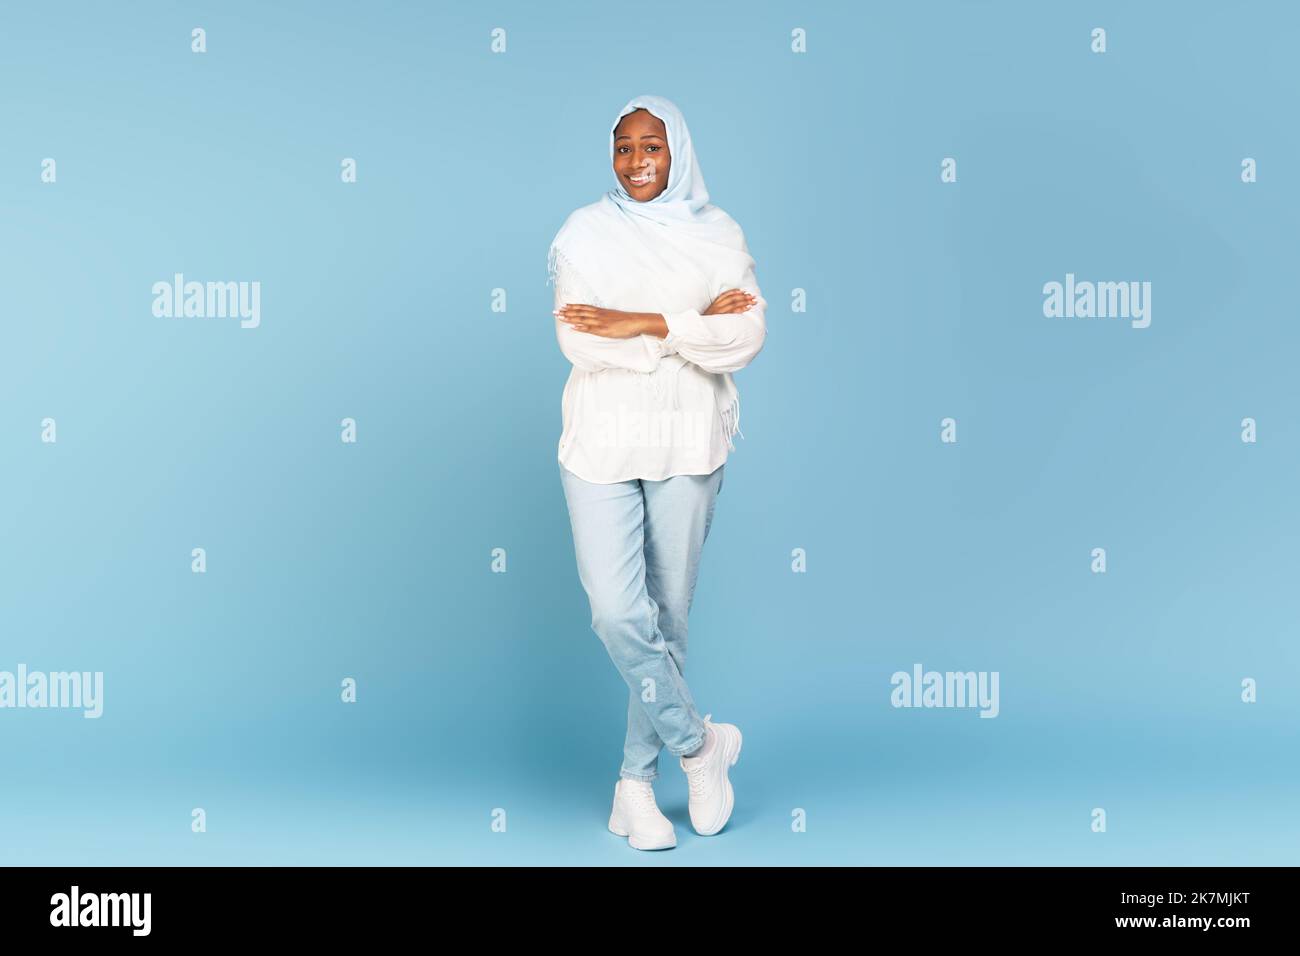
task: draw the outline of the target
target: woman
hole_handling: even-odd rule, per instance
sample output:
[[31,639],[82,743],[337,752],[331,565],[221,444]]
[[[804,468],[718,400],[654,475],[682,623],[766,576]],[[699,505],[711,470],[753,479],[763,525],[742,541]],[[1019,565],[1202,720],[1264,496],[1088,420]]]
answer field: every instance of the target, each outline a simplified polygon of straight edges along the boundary
[[573,366],[562,397],[563,425],[557,456],[572,527],[580,579],[591,602],[592,626],[630,689],[626,745],[608,828],[642,850],[676,846],[673,824],[658,810],[652,786],[663,746],[676,756],[688,779],[690,822],[701,835],[715,834],[727,823],[735,801],[728,773],[741,751],[741,734],[735,725],[700,717],[682,674],[687,642],[687,623],[702,549],[739,419],[739,398],[731,373],[749,364],[765,339],[765,306],[741,227],[710,202],[683,115],[672,102],[654,95],[632,99],[617,116],[610,143],[617,188],[569,215],[550,248],[559,346]]

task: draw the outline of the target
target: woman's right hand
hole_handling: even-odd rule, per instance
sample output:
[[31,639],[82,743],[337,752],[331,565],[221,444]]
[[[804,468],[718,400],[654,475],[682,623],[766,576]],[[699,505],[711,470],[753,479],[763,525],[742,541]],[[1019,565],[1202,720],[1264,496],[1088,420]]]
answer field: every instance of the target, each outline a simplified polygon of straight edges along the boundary
[[728,314],[743,313],[753,306],[757,300],[753,295],[738,289],[731,289],[718,296],[702,314],[706,315],[715,314]]

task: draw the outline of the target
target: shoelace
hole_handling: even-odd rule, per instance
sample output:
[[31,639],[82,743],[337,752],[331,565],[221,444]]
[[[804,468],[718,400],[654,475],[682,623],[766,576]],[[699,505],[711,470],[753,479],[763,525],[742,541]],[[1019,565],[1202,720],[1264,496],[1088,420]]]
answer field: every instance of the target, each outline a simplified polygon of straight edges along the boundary
[[647,784],[643,785],[633,782],[624,785],[624,793],[633,804],[639,809],[649,811],[658,809],[655,801],[652,788]]
[[[688,782],[688,787],[690,794],[698,796],[703,795],[707,778],[707,768],[704,760],[687,759],[692,761],[685,766]],[[704,723],[710,723],[711,714],[704,716]],[[718,746],[716,738],[713,745]]]
[[689,791],[692,795],[701,796],[704,791],[706,777],[705,768],[702,766],[696,766],[687,768],[688,785]]

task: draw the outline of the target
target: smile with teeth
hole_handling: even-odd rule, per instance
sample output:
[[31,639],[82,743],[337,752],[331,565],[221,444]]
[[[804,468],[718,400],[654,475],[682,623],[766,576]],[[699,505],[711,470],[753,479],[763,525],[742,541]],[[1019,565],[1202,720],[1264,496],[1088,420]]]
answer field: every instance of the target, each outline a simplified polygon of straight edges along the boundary
[[653,174],[648,172],[647,173],[636,175],[631,175],[628,177],[630,182],[635,185],[643,185],[649,182],[653,179]]

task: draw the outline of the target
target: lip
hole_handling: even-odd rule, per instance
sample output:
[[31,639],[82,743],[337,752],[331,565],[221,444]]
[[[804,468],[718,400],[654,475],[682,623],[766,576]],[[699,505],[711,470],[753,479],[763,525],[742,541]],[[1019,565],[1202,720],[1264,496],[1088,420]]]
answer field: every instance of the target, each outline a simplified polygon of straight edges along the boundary
[[653,181],[651,177],[647,174],[645,178],[638,182],[634,177],[630,176],[626,177],[629,183],[634,186],[642,186],[650,184]]

